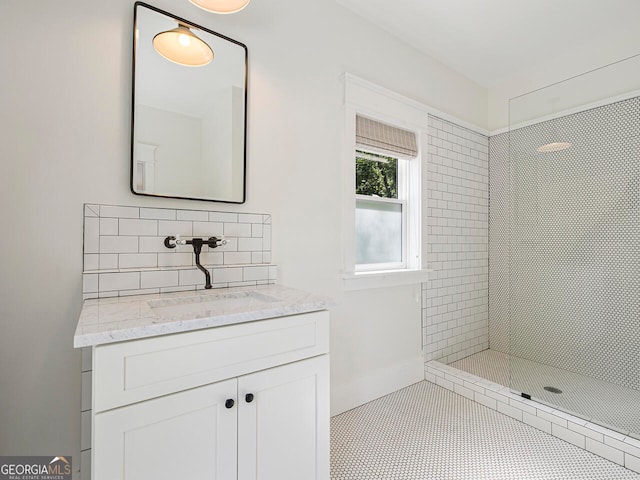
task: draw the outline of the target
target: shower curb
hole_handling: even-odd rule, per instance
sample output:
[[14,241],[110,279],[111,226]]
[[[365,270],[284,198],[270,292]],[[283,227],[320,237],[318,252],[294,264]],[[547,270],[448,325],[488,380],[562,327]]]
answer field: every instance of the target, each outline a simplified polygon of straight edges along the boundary
[[425,364],[425,379],[428,381],[506,415],[526,424],[635,472],[640,473],[640,440],[589,422],[583,419],[542,404],[529,400],[511,392],[509,388],[436,361],[430,361]]

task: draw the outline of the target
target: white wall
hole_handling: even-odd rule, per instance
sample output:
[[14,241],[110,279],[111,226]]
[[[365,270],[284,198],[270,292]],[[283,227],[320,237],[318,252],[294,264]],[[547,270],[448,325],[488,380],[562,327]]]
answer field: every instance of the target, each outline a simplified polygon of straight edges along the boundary
[[[617,48],[600,49],[583,46],[580,55],[573,55],[569,60],[563,55],[550,56],[546,65],[533,71],[516,73],[499,84],[491,87],[488,92],[488,129],[493,131],[508,127],[510,121],[515,124],[589,104],[630,92],[640,88],[640,55],[640,34],[622,36],[616,44]],[[515,101],[510,110],[510,100],[523,95],[528,95]],[[551,96],[549,90],[543,88],[554,85]],[[544,89],[536,94],[531,93],[539,89]],[[629,42],[628,38],[633,38],[635,42]],[[553,84],[564,82],[561,86]],[[528,99],[530,104],[524,104]]]
[[[0,46],[4,67],[0,82],[2,140],[0,144],[3,272],[0,291],[0,426],[0,454],[71,454],[79,464],[80,354],[72,349],[72,338],[81,304],[82,210],[83,202],[186,208],[212,208],[210,203],[133,196],[129,191],[132,0],[39,2],[37,9],[27,2],[7,0],[0,4],[0,16],[5,20]],[[273,255],[282,283],[335,297],[338,304],[332,314],[332,386],[342,388],[342,398],[334,398],[334,413],[390,391],[395,385],[388,366],[398,366],[421,352],[419,286],[343,294],[341,279],[341,151],[343,88],[340,78],[345,70],[480,126],[486,126],[487,91],[394,39],[332,2],[305,0],[254,1],[242,14],[216,17],[199,10],[186,1],[158,0],[154,4],[248,44],[249,50],[248,202],[240,206],[215,204],[216,209],[273,213]],[[351,387],[355,385],[369,385],[362,391]]]
[[[189,197],[191,192],[197,192],[204,196],[206,191],[203,184],[202,168],[203,160],[203,119],[176,112],[164,110],[141,104],[136,104],[136,141],[144,144],[156,146],[155,153],[154,191],[165,195]],[[188,164],[188,168],[181,167]]]
[[202,140],[203,158],[211,161],[202,160],[202,169],[199,173],[203,186],[203,192],[215,192],[214,198],[240,201],[242,197],[243,189],[242,175],[244,167],[244,89],[236,86],[226,86],[212,92],[211,98],[206,101],[210,106],[210,114],[204,116],[202,120]]

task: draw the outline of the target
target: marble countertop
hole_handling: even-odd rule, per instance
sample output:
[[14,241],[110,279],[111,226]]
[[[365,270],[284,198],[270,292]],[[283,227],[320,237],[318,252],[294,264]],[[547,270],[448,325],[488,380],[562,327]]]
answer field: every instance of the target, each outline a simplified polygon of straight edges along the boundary
[[74,347],[77,348],[215,327],[323,310],[329,306],[329,299],[280,285],[265,285],[254,287],[241,287],[98,299],[86,300],[83,305],[74,337]]

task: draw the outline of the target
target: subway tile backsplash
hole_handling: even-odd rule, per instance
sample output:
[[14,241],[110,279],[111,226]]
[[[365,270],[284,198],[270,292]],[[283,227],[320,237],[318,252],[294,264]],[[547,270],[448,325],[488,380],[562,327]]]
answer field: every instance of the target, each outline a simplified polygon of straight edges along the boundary
[[201,263],[210,270],[213,288],[256,285],[276,283],[276,266],[271,264],[271,216],[266,214],[252,214],[225,212],[85,204],[84,213],[84,246],[83,289],[84,299],[200,289],[204,287],[204,274],[196,268],[192,246],[187,245],[168,250],[164,245],[165,236],[198,237],[207,238],[211,236],[224,237],[228,243],[215,249],[204,246],[201,255]]

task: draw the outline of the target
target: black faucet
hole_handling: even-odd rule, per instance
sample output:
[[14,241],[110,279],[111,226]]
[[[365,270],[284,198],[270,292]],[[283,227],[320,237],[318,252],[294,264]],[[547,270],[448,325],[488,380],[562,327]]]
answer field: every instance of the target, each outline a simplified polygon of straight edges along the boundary
[[196,265],[205,275],[205,289],[211,289],[212,287],[210,279],[210,275],[209,271],[200,264],[200,255],[202,247],[204,242],[202,238],[193,238],[191,241],[193,248],[195,256],[195,261]]
[[180,240],[173,236],[169,236],[165,238],[164,243],[167,248],[174,248],[178,245],[191,244],[194,250],[196,266],[205,274],[205,289],[210,289],[212,288],[209,271],[200,264],[200,255],[203,245],[206,244],[211,248],[215,248],[221,245],[226,245],[226,240],[215,237],[209,237],[206,241],[202,238],[194,238],[190,240]]

